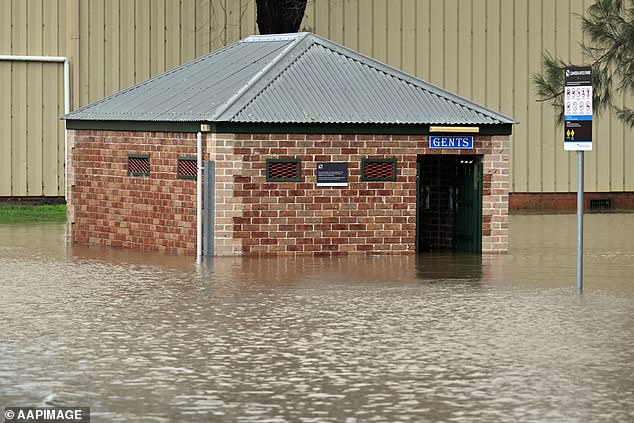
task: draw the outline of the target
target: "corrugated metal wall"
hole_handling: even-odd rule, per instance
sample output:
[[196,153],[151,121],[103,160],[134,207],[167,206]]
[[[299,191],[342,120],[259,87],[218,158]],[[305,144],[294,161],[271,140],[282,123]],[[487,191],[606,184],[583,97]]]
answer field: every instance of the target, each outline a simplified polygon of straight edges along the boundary
[[[58,118],[64,113],[63,78],[63,63],[44,63],[0,61],[0,196],[59,196],[64,194],[64,127]],[[0,4],[0,54],[15,55],[43,55],[56,56],[65,54],[67,45],[65,33],[60,31],[66,24],[65,2],[42,0],[12,1],[3,0]]]
[[[512,117],[521,123],[514,127],[511,163],[511,191],[516,192],[563,192],[576,191],[576,153],[563,151],[563,129],[555,124],[553,109],[550,105],[536,102],[532,74],[540,70],[542,50],[546,49],[568,60],[580,63],[581,56],[578,44],[583,40],[578,15],[582,15],[594,1],[587,0],[316,0],[311,6],[304,27],[352,48]],[[586,191],[634,191],[634,167],[625,165],[634,162],[634,132],[612,116],[595,117],[594,151],[586,154]],[[634,97],[620,99],[625,104],[634,105]]]
[[[540,69],[542,50],[546,49],[567,59],[579,62],[580,25],[574,14],[582,14],[593,1],[587,0],[310,0],[302,29],[312,31],[513,117],[521,123],[514,128],[511,164],[512,192],[567,192],[576,190],[576,154],[563,151],[561,128],[555,125],[551,106],[536,102],[530,74]],[[86,104],[241,38],[256,31],[254,0],[0,0],[0,54],[70,55],[74,73],[80,78],[73,77],[73,107]],[[56,118],[63,113],[62,64],[0,63],[0,88],[4,94],[0,102],[0,196],[43,195],[63,195],[63,128]],[[586,155],[586,191],[634,191],[634,167],[625,164],[634,162],[634,132],[609,115],[595,119],[595,150]],[[634,100],[622,98],[632,107]]]

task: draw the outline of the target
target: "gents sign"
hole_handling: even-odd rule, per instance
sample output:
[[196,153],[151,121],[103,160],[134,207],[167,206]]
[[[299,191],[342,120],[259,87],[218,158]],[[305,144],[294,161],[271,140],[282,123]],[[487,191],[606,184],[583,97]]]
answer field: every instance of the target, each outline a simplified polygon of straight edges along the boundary
[[429,145],[431,149],[473,149],[473,136],[431,136],[430,139]]
[[316,173],[317,181],[317,186],[348,186],[348,163],[344,162],[330,162],[328,163],[317,163]]
[[593,108],[592,69],[589,67],[570,67],[565,69],[564,106],[564,149],[570,151],[588,151],[592,150],[592,118]]

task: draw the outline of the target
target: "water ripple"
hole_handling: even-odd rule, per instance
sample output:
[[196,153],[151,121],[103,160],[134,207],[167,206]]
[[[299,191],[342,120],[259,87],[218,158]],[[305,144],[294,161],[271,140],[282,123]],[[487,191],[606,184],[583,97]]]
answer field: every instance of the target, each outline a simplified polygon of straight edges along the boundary
[[[534,229],[548,224],[547,218],[521,218],[518,228],[530,232],[528,245],[518,243],[510,255],[484,258],[446,254],[421,257],[371,257],[332,259],[218,259],[199,267],[188,259],[91,248],[66,248],[60,240],[62,228],[52,225],[47,229],[0,229],[0,327],[5,338],[0,343],[0,405],[90,405],[94,421],[159,422],[181,421],[282,422],[492,422],[624,422],[634,420],[634,293],[630,241],[613,242],[613,251],[602,245],[588,254],[588,293],[578,298],[568,276],[569,267],[544,254]],[[557,217],[553,225],[568,222]]]

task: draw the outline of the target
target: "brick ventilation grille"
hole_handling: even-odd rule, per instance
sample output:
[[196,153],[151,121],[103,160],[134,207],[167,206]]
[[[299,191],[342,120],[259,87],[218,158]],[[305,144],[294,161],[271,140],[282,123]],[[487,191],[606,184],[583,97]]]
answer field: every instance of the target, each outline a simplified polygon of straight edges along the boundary
[[612,207],[611,199],[591,199],[589,202],[589,206],[590,210],[610,210]]
[[150,174],[150,165],[149,158],[132,157],[128,157],[128,172],[138,174]]
[[287,162],[269,162],[269,173],[268,177],[271,179],[296,179],[300,177],[299,172],[299,163],[294,161]]
[[364,178],[369,179],[394,179],[395,175],[395,167],[393,161],[386,161],[384,162],[366,162],[364,168]]
[[178,159],[178,169],[177,171],[179,176],[184,177],[197,177],[197,161],[193,159]]

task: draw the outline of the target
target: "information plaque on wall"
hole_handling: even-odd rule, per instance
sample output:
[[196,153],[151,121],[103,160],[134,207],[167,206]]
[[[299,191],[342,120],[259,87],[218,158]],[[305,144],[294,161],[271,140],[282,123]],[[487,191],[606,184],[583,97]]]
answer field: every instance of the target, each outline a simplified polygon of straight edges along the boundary
[[317,163],[316,172],[317,186],[325,187],[330,186],[335,187],[348,186],[348,163],[344,162],[330,162],[326,163]]

